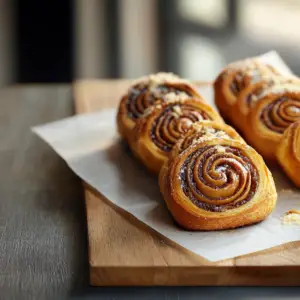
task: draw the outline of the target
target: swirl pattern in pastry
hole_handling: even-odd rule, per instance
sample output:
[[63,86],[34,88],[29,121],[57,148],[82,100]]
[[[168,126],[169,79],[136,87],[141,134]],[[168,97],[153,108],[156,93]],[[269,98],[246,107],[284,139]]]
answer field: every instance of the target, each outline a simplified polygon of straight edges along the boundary
[[253,85],[261,81],[261,79],[267,75],[273,75],[277,72],[269,65],[265,64],[261,62],[257,59],[247,59],[249,60],[239,61],[231,64],[226,67],[220,74],[217,78],[214,84],[215,92],[215,101],[218,108],[224,117],[229,118],[232,116],[231,106],[235,105],[235,104],[243,90],[247,88],[249,85]]
[[298,187],[300,187],[300,119],[287,128],[281,140],[277,149],[277,153],[276,153],[278,161],[287,175],[294,183]]
[[209,137],[218,138],[229,138],[237,140],[241,142],[245,142],[242,138],[232,127],[222,123],[211,121],[204,120],[199,122],[194,123],[184,136],[178,140],[172,151],[172,156],[176,156],[183,152],[186,149],[192,145],[200,141]]
[[156,173],[158,173],[162,165],[168,158],[170,152],[177,141],[186,133],[193,123],[204,120],[211,120],[223,123],[222,119],[217,112],[213,110],[210,106],[196,99],[184,99],[176,100],[176,97],[175,100],[156,105],[151,109],[141,118],[137,121],[134,133],[134,140],[133,144],[138,157],[139,157],[148,168]]
[[238,141],[226,138],[211,138],[203,140],[189,147],[178,156],[173,158],[164,166],[163,173],[160,177],[160,187],[169,209],[177,223],[185,228],[193,230],[213,230],[233,228],[256,223],[266,218],[274,208],[277,196],[272,176],[262,159],[255,150],[245,144]]
[[144,115],[145,111],[156,103],[161,103],[169,100],[165,96],[171,93],[185,98],[190,97],[194,97],[203,101],[203,99],[192,85],[188,81],[184,80],[173,74],[169,73],[158,73],[140,79],[133,83],[133,84],[129,89],[126,95],[124,95],[119,106],[118,116],[117,114],[118,128],[120,133],[126,140],[130,141],[130,136],[137,120]]
[[246,139],[249,139],[256,149],[266,158],[272,160],[276,159],[276,149],[280,141],[285,130],[293,123],[300,119],[300,85],[280,85],[272,87],[269,89],[264,90],[256,104],[251,111],[249,115],[249,127],[244,129]]

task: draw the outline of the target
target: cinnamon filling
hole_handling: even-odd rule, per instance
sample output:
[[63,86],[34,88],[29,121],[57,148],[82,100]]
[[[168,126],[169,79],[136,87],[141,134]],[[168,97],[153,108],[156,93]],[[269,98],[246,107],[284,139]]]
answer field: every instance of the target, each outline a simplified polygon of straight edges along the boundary
[[261,97],[263,93],[266,89],[271,87],[274,86],[275,83],[274,80],[271,79],[267,82],[266,82],[259,86],[250,93],[246,98],[246,105],[250,108],[254,102],[255,102]]
[[296,121],[300,119],[300,101],[296,99],[289,98],[285,96],[282,96],[275,101],[267,105],[261,112],[260,119],[265,126],[271,130],[278,133],[282,134],[285,130],[289,126]]
[[[152,141],[162,150],[166,152],[170,152],[174,145],[178,140],[190,127],[194,123],[198,121],[211,119],[206,112],[193,106],[186,104],[171,104],[154,120],[150,134]],[[180,113],[178,113],[178,106],[180,109]]]
[[[238,148],[221,145],[226,150],[221,152],[216,149],[216,146],[208,146],[198,149],[189,155],[181,167],[180,174],[181,187],[186,196],[198,207],[205,210],[215,212],[220,212],[236,208],[246,203],[252,199],[257,190],[259,182],[259,175],[256,168],[248,157]],[[212,197],[211,189],[215,190],[215,194],[224,196]],[[205,192],[210,189],[210,193]]]
[[246,99],[246,103],[248,107],[251,107],[252,103],[256,101],[257,98],[261,95],[264,90],[264,88],[262,87],[260,87],[258,88],[248,95]]
[[235,76],[233,81],[232,82],[230,86],[230,88],[233,94],[237,96],[245,87],[244,77],[242,72],[238,72]]
[[159,85],[151,87],[141,84],[131,87],[128,97],[126,105],[128,117],[135,119],[140,118],[144,114],[145,110],[154,104],[158,100],[164,101],[163,96],[167,94],[172,92],[176,94],[179,94],[183,92],[190,96],[190,93],[183,88],[182,89],[178,86],[175,87],[167,84],[163,85]]

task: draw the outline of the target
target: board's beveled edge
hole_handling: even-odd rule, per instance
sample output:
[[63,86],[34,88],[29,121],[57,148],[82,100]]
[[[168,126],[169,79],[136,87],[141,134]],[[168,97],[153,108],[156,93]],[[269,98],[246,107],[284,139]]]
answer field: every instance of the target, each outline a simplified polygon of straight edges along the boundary
[[91,285],[96,286],[300,286],[299,268],[295,266],[286,266],[279,269],[275,266],[262,267],[237,267],[221,266],[217,268],[208,266],[198,267],[189,267],[171,267],[167,268],[159,267],[152,268],[142,267],[138,268],[110,267],[103,268],[91,267]]

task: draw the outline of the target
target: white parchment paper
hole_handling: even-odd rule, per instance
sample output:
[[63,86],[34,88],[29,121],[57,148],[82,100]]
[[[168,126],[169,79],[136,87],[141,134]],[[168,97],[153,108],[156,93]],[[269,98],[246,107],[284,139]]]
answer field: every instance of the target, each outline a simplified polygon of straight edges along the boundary
[[[205,258],[212,261],[216,261],[234,257],[262,250],[293,241],[300,240],[300,228],[292,225],[283,225],[281,219],[285,212],[291,209],[300,208],[300,191],[294,188],[279,168],[272,169],[279,197],[276,209],[269,218],[262,223],[247,227],[231,230],[216,232],[191,232],[182,230],[174,224],[165,206],[159,191],[156,177],[149,175],[143,166],[133,158],[127,147],[119,139],[116,132],[115,118],[116,110],[104,110],[96,113],[79,115],[49,124],[44,125],[33,128],[34,132],[49,144],[67,163],[75,173],[114,203],[171,240]],[[268,62],[286,73],[291,72],[275,52],[271,52],[262,56],[263,60]],[[199,90],[209,103],[213,104],[213,93],[211,88],[207,87]]]

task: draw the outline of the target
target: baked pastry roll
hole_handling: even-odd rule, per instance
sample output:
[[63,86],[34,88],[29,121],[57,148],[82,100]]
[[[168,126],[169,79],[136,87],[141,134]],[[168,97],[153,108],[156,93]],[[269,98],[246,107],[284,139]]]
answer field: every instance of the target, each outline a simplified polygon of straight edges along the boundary
[[195,123],[191,125],[190,129],[178,140],[171,151],[171,155],[176,156],[178,155],[193,144],[198,142],[202,138],[212,137],[217,138],[229,138],[237,140],[244,143],[243,139],[232,127],[225,124],[225,123],[218,122],[212,121],[204,120]]
[[284,132],[290,125],[300,119],[300,86],[289,84],[277,85],[265,90],[260,96],[256,103],[249,113],[249,125],[243,129],[246,140],[250,142],[263,157],[269,160],[276,160],[276,150]]
[[122,98],[119,107],[117,118],[118,131],[122,137],[130,143],[130,139],[132,135],[132,131],[138,119],[144,114],[145,110],[152,106],[156,101],[162,102],[166,101],[165,95],[172,92],[173,93],[189,97],[197,98],[202,101],[204,101],[195,88],[195,87],[188,82],[171,73],[157,73],[140,79],[134,82],[132,86],[128,90],[128,91]]
[[287,175],[294,183],[298,187],[300,187],[300,120],[291,125],[286,129],[277,149],[277,158],[279,163]]
[[266,76],[262,77],[259,81],[253,84],[248,85],[245,89],[242,90],[236,102],[236,109],[234,109],[234,114],[233,118],[236,120],[233,123],[239,128],[242,133],[246,127],[249,126],[248,121],[248,116],[250,112],[266,90],[270,89],[271,87],[280,85],[285,84],[296,84],[300,85],[300,81],[297,77],[291,76],[287,77],[279,76],[271,75],[273,76]]
[[136,155],[146,166],[149,170],[158,174],[162,166],[168,158],[170,152],[177,141],[190,127],[193,123],[204,120],[211,120],[223,123],[223,121],[219,114],[210,106],[202,102],[197,98],[190,99],[185,96],[179,96],[172,93],[167,96],[168,101],[164,103],[158,104],[149,109],[143,116],[137,120],[133,136],[133,141],[131,147]]
[[265,219],[272,211],[276,203],[277,195],[273,179],[261,156],[252,148],[240,141],[224,138],[207,137],[201,139],[186,149],[178,155],[172,155],[169,161],[165,164],[159,179],[160,188],[168,208],[176,222],[185,229],[192,230],[217,230],[233,228],[256,223]]
[[229,64],[218,76],[214,83],[215,98],[215,102],[219,110],[224,118],[233,121],[234,113],[234,106],[241,92],[250,85],[252,85],[261,80],[262,76],[278,74],[278,73],[272,66],[265,64],[261,62],[257,59],[248,59],[246,60],[240,61]]

